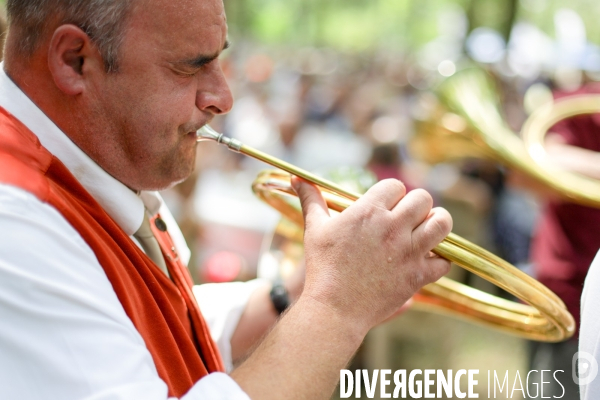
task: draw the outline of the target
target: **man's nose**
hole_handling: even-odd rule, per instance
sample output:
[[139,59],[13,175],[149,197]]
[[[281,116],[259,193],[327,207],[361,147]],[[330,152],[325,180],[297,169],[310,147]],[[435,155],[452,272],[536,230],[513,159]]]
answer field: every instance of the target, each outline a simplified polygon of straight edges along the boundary
[[214,60],[215,65],[211,69],[210,73],[204,75],[200,80],[196,100],[196,106],[202,111],[210,112],[215,115],[224,114],[230,111],[233,105],[233,97],[230,89],[220,65],[219,60]]

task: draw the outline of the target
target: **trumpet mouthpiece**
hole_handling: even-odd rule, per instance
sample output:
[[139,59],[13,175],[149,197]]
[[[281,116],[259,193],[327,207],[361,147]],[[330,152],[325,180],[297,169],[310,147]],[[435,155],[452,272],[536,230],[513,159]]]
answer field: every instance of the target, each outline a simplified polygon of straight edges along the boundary
[[220,144],[224,144],[231,150],[239,153],[243,144],[238,140],[230,138],[216,131],[208,125],[205,125],[197,131],[197,141],[214,141]]
[[213,141],[220,142],[222,136],[224,135],[217,132],[211,127],[207,124],[208,125],[205,125],[196,132],[197,134],[197,140],[200,141]]

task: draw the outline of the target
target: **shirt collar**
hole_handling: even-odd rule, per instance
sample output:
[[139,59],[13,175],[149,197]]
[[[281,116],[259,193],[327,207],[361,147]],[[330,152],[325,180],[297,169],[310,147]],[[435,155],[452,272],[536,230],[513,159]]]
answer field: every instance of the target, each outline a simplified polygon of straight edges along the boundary
[[151,192],[144,193],[140,196],[105,171],[84,152],[44,114],[10,78],[4,70],[4,64],[0,62],[0,105],[20,121],[37,136],[43,146],[47,149],[62,162],[85,188],[124,231],[130,236],[138,230],[144,217],[145,202],[149,203],[147,207],[151,213],[157,212],[160,205],[155,202],[160,201],[160,197]]

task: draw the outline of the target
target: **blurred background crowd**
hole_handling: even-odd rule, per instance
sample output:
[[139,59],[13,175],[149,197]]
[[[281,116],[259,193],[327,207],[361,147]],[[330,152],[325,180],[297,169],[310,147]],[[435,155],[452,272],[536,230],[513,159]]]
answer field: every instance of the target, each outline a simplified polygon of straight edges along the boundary
[[[213,122],[215,129],[308,170],[323,172],[336,168],[366,168],[379,179],[393,177],[402,179],[410,187],[422,187],[431,191],[442,205],[458,208],[455,231],[492,250],[514,264],[527,266],[529,243],[539,204],[534,194],[507,183],[507,171],[501,166],[478,158],[445,156],[444,149],[434,150],[435,142],[423,144],[419,135],[420,125],[433,117],[429,111],[439,83],[472,62],[494,74],[507,123],[517,132],[525,118],[551,89],[576,90],[585,82],[600,79],[600,48],[593,39],[600,36],[600,29],[594,16],[600,14],[600,4],[583,0],[568,3],[548,0],[408,1],[332,1],[326,3],[300,0],[282,3],[268,0],[226,0],[232,45],[222,59],[236,102],[232,112]],[[209,144],[200,144],[196,177],[163,194],[186,229],[195,253],[193,268],[199,280],[246,278],[255,275],[259,264],[262,235],[271,231],[279,216],[253,198],[249,185],[264,165]],[[211,266],[237,264],[227,268],[229,276],[216,276]],[[233,234],[227,228],[237,228]]]
[[[535,277],[530,250],[547,198],[514,172],[493,160],[465,153],[459,145],[426,135],[427,129],[440,124],[451,131],[465,121],[451,117],[437,122],[438,86],[459,71],[474,64],[493,75],[501,110],[507,125],[517,133],[530,113],[558,92],[573,92],[600,78],[600,28],[600,4],[592,1],[524,0],[438,0],[316,1],[226,0],[232,45],[222,60],[236,100],[233,112],[213,122],[214,128],[247,144],[309,170],[362,182],[372,179],[399,178],[410,188],[423,187],[454,216],[454,232],[490,250]],[[192,269],[199,281],[246,280],[256,276],[271,279],[291,273],[301,256],[301,247],[281,238],[278,214],[255,198],[249,185],[265,165],[210,144],[200,144],[196,177],[164,194],[180,220],[195,254]],[[570,363],[577,341],[570,341],[570,348],[538,349],[535,344],[452,319],[414,310],[370,333],[351,368],[455,368],[476,368],[525,374],[533,368],[566,369],[564,380],[570,380]],[[501,295],[495,286],[457,267],[450,273],[454,279],[491,293]],[[481,376],[482,397],[486,397],[487,376]],[[574,398],[573,388],[567,388],[566,398]],[[578,310],[578,293],[570,311]]]
[[[475,65],[488,71],[496,83],[500,107],[508,125],[517,133],[527,116],[557,90],[569,92],[600,79],[600,2],[587,0],[335,0],[224,0],[229,22],[231,47],[221,59],[236,101],[232,112],[213,121],[212,126],[224,134],[311,171],[355,180],[365,186],[376,179],[398,178],[410,188],[423,187],[432,193],[438,205],[446,207],[454,217],[454,232],[480,245],[532,275],[530,245],[545,198],[520,182],[508,168],[491,160],[461,153],[457,156],[443,142],[423,136],[424,127],[437,123],[451,130],[465,121],[450,117],[438,122],[431,110],[439,101],[435,92],[439,84],[467,66]],[[288,260],[290,251],[301,260],[301,249],[276,240],[280,215],[256,199],[250,188],[256,174],[267,166],[208,142],[198,146],[197,168],[193,177],[162,194],[185,234],[193,254],[190,269],[197,283],[254,279],[257,275],[270,280],[289,273],[298,266]],[[480,388],[485,389],[487,370],[529,371],[530,354],[525,341],[445,317],[413,311],[371,332],[354,361],[354,368],[481,369]],[[496,287],[455,267],[452,278],[498,295]]]

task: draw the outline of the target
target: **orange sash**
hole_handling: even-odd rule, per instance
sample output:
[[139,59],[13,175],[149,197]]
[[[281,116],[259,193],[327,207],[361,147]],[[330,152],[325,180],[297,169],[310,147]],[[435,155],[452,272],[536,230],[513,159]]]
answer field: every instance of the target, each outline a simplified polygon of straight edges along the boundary
[[22,188],[57,209],[81,236],[95,253],[125,311],[142,337],[155,362],[159,376],[168,384],[170,396],[181,397],[201,378],[209,373],[224,370],[218,350],[210,335],[192,292],[192,282],[187,269],[178,258],[169,234],[157,230],[153,220],[152,225],[166,260],[173,282],[162,272],[112,219],[60,161],[41,145],[37,137],[20,122],[6,111],[0,107],[0,182]]

